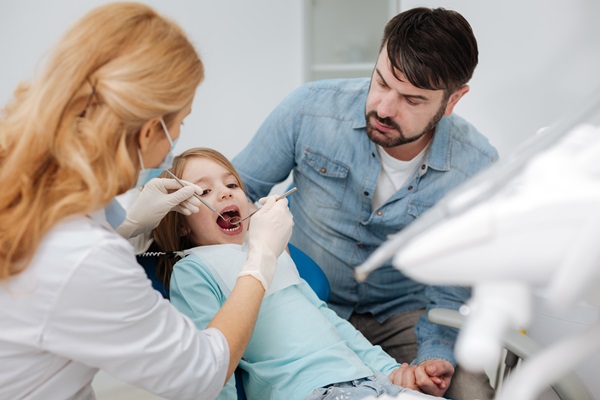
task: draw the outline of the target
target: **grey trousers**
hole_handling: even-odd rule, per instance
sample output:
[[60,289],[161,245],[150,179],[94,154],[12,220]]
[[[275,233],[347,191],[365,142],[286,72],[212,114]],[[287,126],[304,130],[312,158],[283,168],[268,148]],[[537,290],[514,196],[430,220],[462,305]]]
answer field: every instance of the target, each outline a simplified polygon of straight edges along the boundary
[[[370,314],[352,314],[349,320],[370,342],[376,345],[380,345],[383,349],[400,363],[411,363],[417,356],[417,341],[414,326],[426,310],[418,310],[392,316],[382,324]],[[443,396],[457,400],[490,400],[494,398],[494,392],[485,373],[472,373],[456,367],[450,386]]]

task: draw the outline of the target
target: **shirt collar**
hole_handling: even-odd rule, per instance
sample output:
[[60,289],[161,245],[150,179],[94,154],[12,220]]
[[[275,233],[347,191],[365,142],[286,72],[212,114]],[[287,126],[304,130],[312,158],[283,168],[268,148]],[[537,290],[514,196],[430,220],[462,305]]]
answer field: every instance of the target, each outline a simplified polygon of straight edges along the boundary
[[367,89],[362,91],[360,96],[362,97],[358,103],[363,105],[359,108],[356,111],[353,123],[353,129],[366,129],[366,102],[369,90],[370,80],[368,80],[365,82]]
[[450,130],[452,122],[450,117],[444,116],[438,123],[435,129],[429,153],[428,166],[440,171],[449,171],[451,162],[450,141]]

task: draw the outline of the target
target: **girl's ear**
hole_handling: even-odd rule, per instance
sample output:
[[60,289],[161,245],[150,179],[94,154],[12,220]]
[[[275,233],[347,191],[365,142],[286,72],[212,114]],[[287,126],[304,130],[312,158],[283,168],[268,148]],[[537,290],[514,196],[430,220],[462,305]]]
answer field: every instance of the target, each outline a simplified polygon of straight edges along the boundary
[[185,221],[181,221],[178,227],[178,233],[180,237],[184,237],[190,234],[191,232],[191,230]]

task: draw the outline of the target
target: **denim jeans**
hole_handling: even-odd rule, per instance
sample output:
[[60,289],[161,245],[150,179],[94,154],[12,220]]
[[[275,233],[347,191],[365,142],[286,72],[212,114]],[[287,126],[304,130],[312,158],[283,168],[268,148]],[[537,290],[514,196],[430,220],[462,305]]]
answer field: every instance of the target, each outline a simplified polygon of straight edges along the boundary
[[355,400],[364,399],[368,397],[379,397],[383,395],[395,396],[401,393],[410,392],[413,399],[420,399],[441,400],[441,398],[427,395],[420,393],[392,384],[386,375],[382,373],[378,373],[368,377],[347,382],[337,383],[320,388],[315,389],[305,400]]

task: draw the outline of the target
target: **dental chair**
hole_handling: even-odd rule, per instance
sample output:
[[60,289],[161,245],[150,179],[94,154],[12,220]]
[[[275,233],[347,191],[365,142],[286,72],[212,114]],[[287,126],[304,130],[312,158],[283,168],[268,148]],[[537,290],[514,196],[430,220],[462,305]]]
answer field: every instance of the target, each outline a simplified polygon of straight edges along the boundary
[[[509,330],[504,336],[502,340],[502,344],[504,348],[503,357],[504,361],[497,364],[493,386],[497,391],[508,378],[513,371],[517,368],[526,360],[542,350],[542,346],[521,331],[513,330]],[[550,389],[562,400],[590,400],[592,399],[579,378],[574,373],[569,373],[556,382],[550,385]],[[428,318],[431,322],[442,325],[459,329],[463,327],[465,321],[465,317],[455,310],[445,309],[439,308],[428,311]]]

